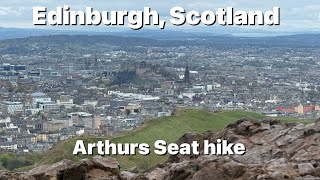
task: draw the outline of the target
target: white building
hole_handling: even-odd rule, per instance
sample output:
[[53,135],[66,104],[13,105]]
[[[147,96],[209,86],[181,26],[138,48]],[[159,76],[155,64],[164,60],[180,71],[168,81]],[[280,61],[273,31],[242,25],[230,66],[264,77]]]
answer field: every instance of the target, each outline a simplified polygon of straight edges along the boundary
[[83,129],[79,129],[81,130],[76,131],[76,135],[78,135],[79,136],[84,134],[85,132],[85,130]]
[[11,123],[11,119],[12,118],[8,117],[5,119],[0,119],[0,125],[1,123],[6,124]]
[[17,143],[9,142],[2,142],[4,143],[0,143],[0,149],[9,150],[17,150],[18,146],[17,147]]
[[51,98],[46,94],[41,92],[36,92],[32,94],[31,93],[32,103],[32,104],[34,108],[38,108],[38,103],[43,102],[51,102]]
[[94,101],[86,100],[84,101],[84,105],[89,105],[94,107],[94,108],[98,105],[98,101]]
[[1,111],[5,113],[12,114],[13,114],[17,111],[23,111],[24,107],[23,103],[21,102],[16,102],[6,101],[2,101],[1,104]]
[[51,101],[48,101],[50,102],[38,102],[38,106],[41,110],[46,111],[56,110],[59,109],[59,104],[58,106],[55,102]]
[[57,99],[57,105],[59,105],[63,106],[68,109],[72,108],[74,102],[72,98],[70,96],[66,95],[62,95],[58,101]]
[[12,123],[11,123],[5,128],[8,129],[18,129],[19,127],[15,125]]
[[158,112],[157,115],[157,117],[160,117],[171,116],[172,113],[170,112]]

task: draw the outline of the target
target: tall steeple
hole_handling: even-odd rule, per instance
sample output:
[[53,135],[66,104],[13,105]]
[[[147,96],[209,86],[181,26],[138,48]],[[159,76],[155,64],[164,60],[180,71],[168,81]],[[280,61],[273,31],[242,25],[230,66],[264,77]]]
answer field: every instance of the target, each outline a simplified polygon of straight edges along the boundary
[[94,64],[95,68],[98,68],[99,64],[97,56],[97,54],[95,54],[94,60]]
[[188,63],[187,63],[184,75],[184,83],[190,83],[190,75]]

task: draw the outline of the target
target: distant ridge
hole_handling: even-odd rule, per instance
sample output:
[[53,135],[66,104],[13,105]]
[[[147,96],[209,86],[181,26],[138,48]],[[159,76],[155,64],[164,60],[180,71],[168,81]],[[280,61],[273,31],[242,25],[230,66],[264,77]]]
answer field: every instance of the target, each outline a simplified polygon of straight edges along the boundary
[[[67,34],[59,35],[53,35],[35,36],[16,39],[18,38],[7,39],[0,41],[0,53],[7,54],[14,54],[18,53],[22,54],[35,53],[44,53],[47,49],[33,49],[33,45],[40,47],[51,47],[51,49],[59,50],[63,52],[67,46],[81,46],[90,50],[98,47],[102,45],[107,45],[121,47],[160,47],[199,46],[204,46],[218,48],[243,48],[247,47],[249,48],[253,47],[272,48],[278,47],[295,48],[309,48],[320,47],[320,34],[301,34],[284,36],[268,37],[239,37],[227,36],[205,35],[197,35],[191,36],[189,35],[184,37],[182,36],[176,38],[163,34],[168,39],[159,39],[147,37],[135,36],[122,36],[120,32],[119,34],[97,35],[86,35],[82,34],[74,35]],[[31,34],[36,32],[30,32]],[[1,28],[0,33],[1,35]]]
[[231,27],[226,28],[220,27],[214,27],[206,28],[202,27],[182,28],[160,30],[156,29],[143,29],[136,31],[125,28],[113,28],[99,27],[88,29],[82,27],[71,29],[64,28],[56,29],[50,27],[41,29],[37,28],[8,28],[0,27],[0,40],[16,38],[24,38],[32,36],[60,35],[64,34],[71,35],[114,35],[130,37],[144,37],[156,39],[184,39],[187,37],[219,36],[253,37],[260,37],[281,36],[295,34],[315,34],[320,32],[283,32],[269,31],[258,29],[251,29]]

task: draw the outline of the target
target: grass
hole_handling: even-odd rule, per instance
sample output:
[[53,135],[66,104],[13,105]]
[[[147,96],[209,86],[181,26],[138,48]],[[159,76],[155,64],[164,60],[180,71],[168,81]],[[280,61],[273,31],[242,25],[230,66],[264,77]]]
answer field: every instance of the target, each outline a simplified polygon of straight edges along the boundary
[[274,118],[280,120],[284,122],[298,123],[307,124],[315,122],[315,120],[311,119],[300,119],[292,117],[276,117],[278,118]]
[[[26,158],[37,166],[37,165],[50,164],[60,161],[63,159],[69,159],[75,161],[85,158],[89,158],[91,156],[83,155],[72,155],[73,150],[76,140],[80,139],[86,143],[95,143],[100,140],[104,141],[109,139],[113,143],[146,143],[151,146],[150,155],[146,156],[140,155],[115,156],[121,165],[122,170],[136,166],[140,170],[144,170],[157,164],[165,162],[168,158],[168,156],[160,156],[153,153],[153,145],[156,140],[164,140],[168,143],[172,143],[179,139],[182,135],[188,132],[194,132],[201,133],[208,130],[214,131],[221,130],[229,124],[243,117],[251,117],[255,119],[260,119],[266,117],[260,114],[255,113],[236,111],[208,112],[201,110],[183,110],[176,115],[168,117],[164,117],[152,120],[145,123],[144,127],[136,130],[125,133],[123,136],[115,137],[79,137],[57,143],[51,150],[43,154],[36,154],[30,155]],[[282,118],[283,121],[288,122],[303,122],[305,121],[292,118]],[[16,170],[26,170],[32,168],[31,167],[24,167]]]
[[178,139],[184,134],[188,132],[194,132],[201,133],[208,130],[216,131],[222,129],[229,124],[243,117],[263,118],[263,116],[259,114],[253,113],[235,111],[233,112],[224,112],[214,113],[206,112],[198,110],[188,110],[181,113],[180,115],[171,117],[166,117],[149,122],[147,127],[140,131],[133,132],[129,135],[112,139],[112,142],[119,143],[127,142],[130,143],[148,143],[151,147],[151,154],[147,156],[137,155],[128,157],[126,156],[118,156],[117,158],[121,165],[126,168],[129,167],[136,166],[140,169],[145,169],[150,167],[156,164],[165,162],[168,158],[168,156],[161,156],[153,154],[153,145],[155,141],[160,139],[170,143],[174,142]]
[[215,113],[198,110],[184,110],[177,115],[168,117],[159,118],[147,122],[144,127],[137,130],[129,132],[122,136],[113,138],[103,137],[88,137],[74,138],[67,141],[63,141],[57,144],[49,151],[43,155],[39,155],[36,159],[36,165],[49,164],[65,159],[70,159],[76,161],[83,158],[87,158],[90,156],[82,155],[72,155],[73,148],[77,139],[82,139],[86,144],[91,142],[93,143],[99,140],[105,140],[110,139],[112,143],[148,143],[151,147],[150,155],[146,156],[140,155],[120,156],[114,156],[120,163],[122,168],[124,169],[136,166],[140,170],[149,168],[159,163],[163,163],[167,160],[168,156],[160,156],[153,153],[153,145],[156,140],[164,140],[168,143],[174,142],[185,133],[190,132],[196,132],[201,133],[208,130],[216,131],[222,129],[230,123],[244,117],[263,118],[264,116],[260,114],[254,113],[235,111],[228,111]]

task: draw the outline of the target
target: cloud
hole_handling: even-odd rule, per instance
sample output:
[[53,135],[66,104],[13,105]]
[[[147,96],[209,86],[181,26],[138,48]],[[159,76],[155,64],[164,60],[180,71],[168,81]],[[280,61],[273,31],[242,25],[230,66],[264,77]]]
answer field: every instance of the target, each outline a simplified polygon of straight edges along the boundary
[[14,15],[18,16],[21,15],[21,11],[23,8],[24,7],[20,7],[17,9],[13,9],[13,7],[0,7],[0,15],[3,16],[10,16]]

